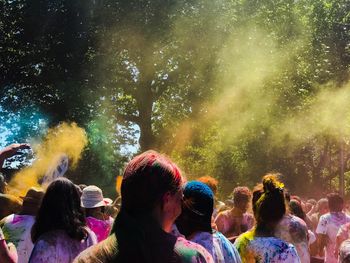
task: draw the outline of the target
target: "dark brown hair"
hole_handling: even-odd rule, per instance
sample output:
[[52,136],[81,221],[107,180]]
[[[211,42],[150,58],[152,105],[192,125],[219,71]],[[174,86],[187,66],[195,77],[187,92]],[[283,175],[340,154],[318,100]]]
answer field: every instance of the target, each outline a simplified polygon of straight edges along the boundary
[[344,205],[344,201],[342,197],[337,193],[331,193],[327,195],[328,205],[330,211],[333,212],[338,212],[342,211]]
[[87,236],[85,217],[82,209],[80,206],[80,198],[77,190],[74,184],[69,180],[65,178],[59,178],[52,182],[48,187],[42,201],[41,205],[37,214],[35,222],[32,228],[31,233],[33,243],[37,241],[42,234],[58,229],[63,230],[72,238],[78,240],[82,240]]
[[253,209],[255,218],[257,222],[257,225],[261,224],[265,225],[269,223],[276,223],[282,218],[286,211],[285,199],[284,198],[283,185],[279,182],[274,174],[269,174],[263,177],[263,183],[256,186],[253,191]]

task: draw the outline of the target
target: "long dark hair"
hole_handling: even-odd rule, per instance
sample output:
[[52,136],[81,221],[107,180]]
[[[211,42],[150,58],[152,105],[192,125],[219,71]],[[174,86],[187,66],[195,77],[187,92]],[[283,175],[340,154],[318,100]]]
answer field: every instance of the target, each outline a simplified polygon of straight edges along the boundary
[[122,201],[121,210],[128,212],[131,215],[144,215],[151,212],[156,205],[160,203],[163,195],[167,192],[176,193],[182,186],[182,179],[180,170],[174,163],[164,156],[155,151],[149,150],[137,156],[129,162],[125,169],[121,186],[121,191]]
[[84,214],[82,209],[80,206],[80,198],[77,190],[74,184],[69,180],[65,178],[59,178],[52,182],[48,187],[42,201],[41,207],[40,207],[34,224],[31,231],[31,235],[33,243],[37,241],[39,237],[43,234],[53,230],[64,230],[72,239],[81,240],[87,237],[87,232],[85,228],[86,224]]
[[[105,260],[102,262],[142,262],[146,263],[165,262],[169,262],[174,259],[167,258],[172,254],[177,238],[169,234],[160,233],[163,231],[152,216],[152,212],[156,206],[163,205],[162,196],[168,192],[174,194],[181,190],[182,184],[182,178],[180,170],[174,163],[164,156],[154,151],[147,151],[137,156],[129,162],[124,172],[121,188],[122,203],[120,212],[115,221],[111,231],[111,235],[97,254],[96,257],[111,257],[115,260]],[[162,251],[154,251],[153,240],[155,235],[162,236],[163,247]],[[168,251],[171,247],[171,253]]]
[[276,175],[272,174],[269,174],[263,177],[263,183],[257,186],[253,191],[253,206],[254,216],[256,220],[257,224],[257,228],[263,228],[271,224],[277,223],[283,216],[286,212],[286,207],[284,195],[284,188],[283,184],[278,181]]

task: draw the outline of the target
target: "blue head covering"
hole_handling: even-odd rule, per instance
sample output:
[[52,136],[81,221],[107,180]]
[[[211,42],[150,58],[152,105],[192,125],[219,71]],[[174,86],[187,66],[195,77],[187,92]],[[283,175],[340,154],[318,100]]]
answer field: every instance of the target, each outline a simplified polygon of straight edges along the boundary
[[214,195],[211,189],[205,184],[201,182],[195,181],[191,181],[186,184],[183,192],[184,198],[184,205],[192,212],[196,215],[200,217],[204,217],[210,220],[213,212],[214,204]]

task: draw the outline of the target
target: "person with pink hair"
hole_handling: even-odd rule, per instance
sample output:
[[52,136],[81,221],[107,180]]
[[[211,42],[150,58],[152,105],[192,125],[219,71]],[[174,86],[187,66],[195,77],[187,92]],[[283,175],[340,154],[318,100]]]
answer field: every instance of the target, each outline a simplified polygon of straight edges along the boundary
[[90,262],[147,263],[159,263],[163,262],[182,263],[209,263],[213,262],[212,256],[201,246],[186,240],[182,237],[177,237],[171,234],[172,227],[176,219],[180,214],[183,194],[182,189],[184,180],[179,169],[174,163],[164,156],[154,151],[147,151],[137,156],[129,162],[125,169],[121,185],[121,209],[113,225],[110,236],[105,240],[81,253],[75,261],[79,263]]

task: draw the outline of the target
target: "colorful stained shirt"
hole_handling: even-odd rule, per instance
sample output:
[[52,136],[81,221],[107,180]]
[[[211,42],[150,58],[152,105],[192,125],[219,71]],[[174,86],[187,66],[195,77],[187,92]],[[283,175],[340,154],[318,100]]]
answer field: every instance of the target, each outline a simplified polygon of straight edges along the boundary
[[29,263],[71,263],[78,256],[80,252],[97,243],[96,235],[88,229],[88,235],[86,239],[80,241],[70,238],[65,231],[61,230],[55,230],[42,234],[34,245],[32,253],[29,260]]
[[109,234],[114,221],[115,220],[111,217],[110,217],[106,220],[100,220],[96,218],[92,217],[87,217],[86,220],[87,225],[95,234],[97,238],[98,243],[99,242],[107,238]]
[[237,236],[251,229],[254,225],[254,219],[253,215],[248,213],[244,213],[241,217],[235,216],[232,214],[232,210],[228,210],[220,213],[218,215],[215,220],[215,224],[217,225],[217,230],[229,238],[232,237]]
[[241,263],[240,255],[234,245],[222,234],[220,232],[214,231],[213,233],[205,232],[199,232],[194,235],[190,240],[195,243],[199,244],[205,248],[211,255],[216,263]]
[[253,230],[243,234],[237,238],[234,244],[236,247],[241,257],[242,263],[301,263],[300,259],[294,246],[278,238],[274,237],[256,237]]
[[212,256],[200,245],[187,240],[182,237],[177,237],[163,230],[157,221],[150,215],[143,215],[139,217],[133,217],[125,211],[121,210],[116,219],[113,226],[114,232],[105,240],[82,252],[75,261],[80,263],[91,262],[107,262],[130,263],[140,263],[144,262],[161,263],[214,263]]
[[350,217],[344,213],[342,212],[331,212],[321,216],[315,233],[320,234],[327,235],[328,239],[327,245],[325,251],[325,263],[337,263],[337,259],[334,254],[336,243],[336,237],[339,230],[341,226],[349,222],[350,222]]
[[337,235],[337,237],[339,237],[343,240],[345,240],[350,239],[350,223],[347,223],[343,225],[339,228]]
[[31,239],[31,229],[35,221],[35,216],[29,215],[17,215],[13,214],[4,218],[1,222],[3,225],[3,230],[7,243],[13,243],[17,249],[18,257],[18,263],[27,263],[31,254],[32,250],[34,246]]
[[308,242],[308,229],[306,223],[301,219],[293,215],[288,214],[284,216],[277,226],[274,233],[276,237],[294,245],[300,258],[301,262],[306,263],[310,263],[310,254]]
[[213,257],[211,255],[205,248],[198,244],[187,240],[185,238],[179,237],[178,237],[176,242],[175,245],[174,250],[176,254],[181,255],[182,262],[185,263],[214,263]]
[[[161,242],[163,246],[156,245],[155,249],[158,253],[154,255],[152,261],[146,261],[146,262],[159,263],[215,263],[212,257],[206,249],[200,245],[187,240],[181,237],[177,238],[171,235],[171,239],[176,240],[175,244],[171,245],[171,255],[165,255],[169,252],[168,248],[169,242],[165,239],[156,240]],[[135,263],[145,262],[145,258],[144,258],[131,247],[126,256],[119,257],[120,252],[118,242],[114,233],[105,240],[83,251],[74,261],[74,263],[108,262]],[[128,253],[132,251],[133,255]]]
[[350,262],[350,240],[345,240],[341,245],[340,247],[338,261],[339,263]]

